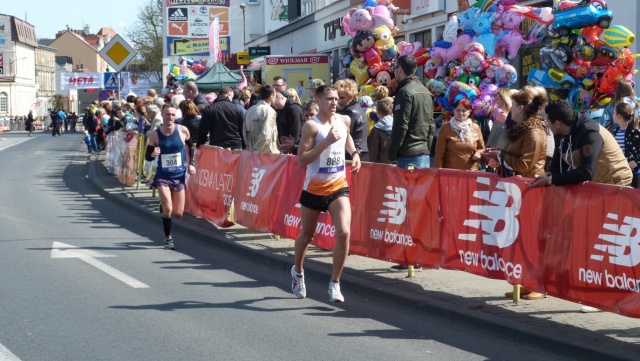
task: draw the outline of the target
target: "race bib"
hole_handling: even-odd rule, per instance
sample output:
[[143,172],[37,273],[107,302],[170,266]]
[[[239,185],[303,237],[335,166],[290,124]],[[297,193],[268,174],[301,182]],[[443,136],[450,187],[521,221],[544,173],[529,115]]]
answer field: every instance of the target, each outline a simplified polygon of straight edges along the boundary
[[175,153],[171,154],[162,154],[161,158],[162,162],[161,166],[163,171],[168,172],[172,172],[183,171],[184,167],[182,161],[181,153]]
[[320,155],[319,173],[324,173],[331,174],[340,172],[344,171],[345,168],[344,151],[340,149],[335,149],[331,150],[327,149]]

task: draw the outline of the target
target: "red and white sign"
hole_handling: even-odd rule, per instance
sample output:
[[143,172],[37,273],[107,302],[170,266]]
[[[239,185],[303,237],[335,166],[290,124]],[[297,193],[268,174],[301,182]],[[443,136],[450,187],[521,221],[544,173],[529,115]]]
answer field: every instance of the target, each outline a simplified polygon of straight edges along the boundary
[[281,64],[286,65],[288,64],[292,65],[299,64],[320,64],[329,62],[329,55],[314,55],[312,56],[279,56],[267,57],[266,62],[270,65],[274,65]]
[[63,89],[103,89],[103,73],[96,72],[90,73],[85,72],[81,73],[61,73],[61,83]]

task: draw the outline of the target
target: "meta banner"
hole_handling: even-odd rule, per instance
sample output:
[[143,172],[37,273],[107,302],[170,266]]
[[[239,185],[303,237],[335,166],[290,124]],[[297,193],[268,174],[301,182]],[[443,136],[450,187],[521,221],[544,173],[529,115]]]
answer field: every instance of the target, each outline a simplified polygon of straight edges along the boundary
[[[499,279],[559,298],[589,305],[631,317],[640,317],[640,193],[636,189],[589,183],[564,187],[527,188],[527,179],[517,177],[503,178],[494,174],[443,169],[420,169],[410,171],[387,165],[364,163],[359,173],[351,175],[349,163],[347,169],[351,206],[351,226],[350,253],[398,263],[463,271],[486,278]],[[246,151],[228,151],[220,148],[201,146],[196,158],[197,175],[188,180],[186,211],[196,216],[204,217],[218,225],[225,225],[233,203],[239,224],[293,239],[299,235],[302,221],[299,199],[304,183],[305,169],[300,167],[295,156],[269,155]],[[332,250],[337,232],[329,213],[320,213],[312,244]]]
[[61,81],[62,89],[103,89],[103,73],[99,72],[87,73],[89,72],[79,72],[77,73],[61,73]]

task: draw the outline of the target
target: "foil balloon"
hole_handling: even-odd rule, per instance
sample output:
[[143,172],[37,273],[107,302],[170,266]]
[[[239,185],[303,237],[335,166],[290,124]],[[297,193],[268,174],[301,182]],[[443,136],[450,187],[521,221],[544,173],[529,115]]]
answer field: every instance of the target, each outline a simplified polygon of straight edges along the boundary
[[504,65],[504,61],[500,58],[494,57],[495,58],[491,58],[487,59],[487,62],[488,66],[485,70],[485,74],[487,79],[495,80],[496,74],[497,71],[500,66]]
[[515,68],[510,64],[504,64],[497,69],[496,76],[496,82],[499,87],[511,87],[516,84],[517,78],[517,73]]
[[479,53],[485,55],[485,51],[483,45],[477,42],[471,42],[465,46],[460,55],[460,59],[464,59],[468,53],[474,51]]
[[367,81],[369,78],[368,70],[368,66],[361,67],[359,66],[359,62],[355,61],[352,61],[349,68],[351,72],[356,78],[356,83],[360,86],[364,85]]
[[457,101],[463,98],[467,98],[471,102],[475,101],[477,97],[477,92],[474,87],[472,87],[467,84],[460,82],[453,82],[448,88],[445,94],[446,104],[447,109],[451,110]]
[[485,58],[483,54],[476,51],[472,51],[467,53],[462,63],[462,67],[471,73],[480,73],[484,71],[488,66]]
[[493,102],[492,97],[488,94],[481,94],[477,99],[472,102],[472,106],[473,114],[478,117],[488,117],[490,114],[493,107]]

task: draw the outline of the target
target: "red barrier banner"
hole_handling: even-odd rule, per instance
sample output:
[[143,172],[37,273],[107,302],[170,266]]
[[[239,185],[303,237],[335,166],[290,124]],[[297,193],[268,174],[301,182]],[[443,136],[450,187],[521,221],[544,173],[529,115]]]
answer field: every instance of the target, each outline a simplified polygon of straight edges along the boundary
[[554,187],[553,192],[545,198],[544,206],[547,210],[540,228],[545,230],[543,237],[547,239],[544,262],[544,283],[549,294],[571,301],[581,302],[592,306],[633,317],[640,317],[640,194],[636,189],[594,184],[586,184],[581,186]]
[[440,263],[440,228],[438,210],[438,193],[436,177],[437,170],[425,169],[410,171],[400,168],[380,164],[364,163],[359,173],[353,176],[352,231],[351,253],[403,264],[421,265],[428,267],[438,267]]
[[237,174],[237,186],[234,193],[235,211],[235,222],[252,229],[265,232],[269,231],[274,215],[273,209],[277,208],[284,184],[282,177],[288,165],[287,157],[257,152],[243,151]]
[[196,165],[197,173],[189,178],[186,194],[185,211],[193,216],[205,218],[218,226],[228,226],[227,218],[233,199],[236,177],[242,153],[238,151],[230,151],[219,148],[201,145],[196,153]]
[[542,254],[545,245],[538,241],[538,229],[542,209],[541,205],[543,189],[527,189],[523,178],[501,178],[493,174],[481,172],[464,172],[442,169],[438,174],[440,203],[442,220],[442,236],[443,268],[463,270],[484,277],[508,280],[511,284],[522,284],[535,290],[542,289]]
[[[287,159],[289,163],[286,173],[282,175],[281,179],[284,190],[280,196],[280,200],[275,208],[275,215],[270,230],[272,233],[289,238],[294,239],[299,235],[301,227],[301,222],[300,211],[301,207],[299,200],[304,184],[306,169],[299,166],[297,157],[290,155]],[[335,227],[328,212],[320,213],[316,227],[316,232],[312,244],[324,249],[332,250],[335,242]],[[351,186],[351,164],[346,164],[347,181],[351,187],[350,199],[353,200],[353,189]]]

